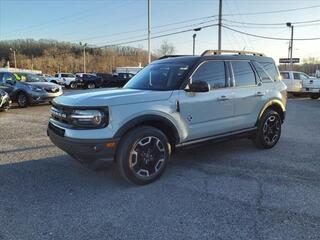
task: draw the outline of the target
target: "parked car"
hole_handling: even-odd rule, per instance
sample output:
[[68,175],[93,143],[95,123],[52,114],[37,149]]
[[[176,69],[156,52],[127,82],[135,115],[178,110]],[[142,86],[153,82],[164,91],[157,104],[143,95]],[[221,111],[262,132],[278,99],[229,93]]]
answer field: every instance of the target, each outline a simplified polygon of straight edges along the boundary
[[0,72],[0,89],[1,89],[8,93],[10,97],[13,102],[17,102],[20,107],[27,107],[28,105],[47,102],[51,102],[53,98],[62,95],[62,89],[59,85],[51,83],[46,82],[42,77],[34,74],[22,73]]
[[9,93],[7,93],[4,91],[0,89],[0,111],[5,111],[9,109],[11,104],[11,100],[8,94]]
[[52,78],[47,78],[47,81],[50,82],[65,86],[66,88],[70,88],[73,89],[77,87],[76,80],[76,76],[74,74],[70,73],[58,73]]
[[287,91],[292,93],[296,96],[301,95],[307,95],[311,98],[314,99],[318,99],[320,96],[320,79],[313,77],[311,77],[306,74],[302,72],[294,71],[282,71],[280,72],[281,74],[282,80],[287,86]]
[[286,86],[280,79],[278,70],[272,58],[256,53],[239,51],[232,54],[215,55],[218,51],[207,50],[201,56],[181,57],[169,58],[153,62],[138,73],[121,89],[102,91],[61,96],[54,100],[48,127],[48,135],[53,143],[79,161],[93,166],[100,161],[115,161],[122,176],[129,181],[138,184],[148,184],[160,177],[166,167],[172,152],[175,148],[203,142],[239,137],[250,137],[258,147],[266,149],[274,147],[280,138],[281,132],[281,126],[285,119],[286,107]]
[[79,74],[76,78],[76,81],[77,87],[81,87],[91,89],[99,87],[103,87],[104,85],[103,79],[102,78],[92,74],[83,74],[80,76]]

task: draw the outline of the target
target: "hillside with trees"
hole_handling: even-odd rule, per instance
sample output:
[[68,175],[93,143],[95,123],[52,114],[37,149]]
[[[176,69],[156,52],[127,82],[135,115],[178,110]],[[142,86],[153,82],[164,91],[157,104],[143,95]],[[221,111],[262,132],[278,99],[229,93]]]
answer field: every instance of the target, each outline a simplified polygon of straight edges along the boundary
[[[45,73],[52,74],[59,71],[64,72],[83,72],[83,49],[80,45],[66,42],[60,42],[53,40],[42,40],[36,41],[31,39],[22,40],[0,41],[0,67],[6,66],[8,61],[10,62],[10,66],[13,67],[14,63],[13,51],[16,51],[17,68],[35,69],[40,70]],[[141,63],[143,65],[147,64],[147,52],[139,48],[115,46],[111,46],[103,48],[98,48],[87,46],[86,49],[86,64],[87,72],[110,72],[118,66],[137,66]]]

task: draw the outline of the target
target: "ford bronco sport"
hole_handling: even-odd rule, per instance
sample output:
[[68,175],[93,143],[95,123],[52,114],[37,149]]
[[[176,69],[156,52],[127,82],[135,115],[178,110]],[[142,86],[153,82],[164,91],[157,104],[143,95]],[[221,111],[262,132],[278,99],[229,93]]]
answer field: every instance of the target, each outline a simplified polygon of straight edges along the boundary
[[258,147],[268,149],[276,145],[281,135],[281,126],[285,118],[286,104],[286,87],[283,82],[279,80],[279,72],[273,60],[261,54],[252,52],[219,51],[207,50],[200,56],[169,57],[152,62],[131,79],[122,89],[99,91],[93,91],[72,95],[62,96],[54,99],[48,127],[48,135],[53,143],[79,161],[86,164],[94,165],[101,161],[113,160],[117,163],[120,173],[125,179],[137,184],[147,184],[152,182],[162,175],[172,152],[175,148],[205,141],[243,136],[251,138]]

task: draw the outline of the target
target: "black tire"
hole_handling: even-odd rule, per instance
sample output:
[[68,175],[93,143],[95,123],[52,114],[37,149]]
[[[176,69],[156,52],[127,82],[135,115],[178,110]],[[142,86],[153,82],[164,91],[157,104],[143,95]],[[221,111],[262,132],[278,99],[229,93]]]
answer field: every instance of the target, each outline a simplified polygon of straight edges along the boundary
[[153,127],[143,126],[132,130],[123,137],[118,146],[116,160],[119,171],[123,178],[129,182],[141,185],[152,183],[162,175],[170,158],[171,148],[167,138],[163,132]]
[[69,84],[69,88],[72,89],[76,89],[77,87],[77,83],[76,82],[72,82]]
[[276,111],[272,110],[266,110],[266,111],[262,116],[259,121],[257,130],[253,137],[253,140],[256,146],[260,148],[269,149],[275,146],[279,140],[281,135],[281,127],[282,121],[280,116]]
[[29,102],[28,100],[28,96],[24,93],[19,93],[17,96],[17,102],[20,108],[24,108],[28,106]]
[[311,95],[310,93],[310,98],[315,100],[318,99],[319,99],[320,95],[320,94],[316,93],[312,93]]
[[88,83],[86,87],[88,88],[86,89],[92,89],[96,88],[96,87],[95,83],[91,83],[93,82],[89,83]]

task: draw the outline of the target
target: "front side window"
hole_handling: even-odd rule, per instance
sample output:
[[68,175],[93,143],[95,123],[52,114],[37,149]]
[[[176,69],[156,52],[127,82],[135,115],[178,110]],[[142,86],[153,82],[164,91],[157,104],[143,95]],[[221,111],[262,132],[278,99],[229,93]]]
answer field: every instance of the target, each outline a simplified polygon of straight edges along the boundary
[[189,66],[183,63],[160,63],[156,64],[151,64],[145,67],[129,80],[129,82],[123,87],[125,88],[134,89],[151,90],[164,91],[169,90],[173,90],[182,79],[187,71]]
[[300,79],[303,80],[308,80],[310,78],[307,74],[303,73],[300,73]]
[[207,61],[201,65],[193,75],[192,78],[192,82],[203,81],[207,82],[210,86],[210,89],[222,88],[226,87],[225,69],[225,65],[224,62],[220,61]]
[[300,73],[293,73],[294,79],[299,80],[300,80]]
[[282,72],[280,73],[282,78],[283,79],[290,79],[289,73],[287,72]]
[[256,80],[255,75],[251,66],[249,62],[243,61],[232,61],[231,64],[232,64],[233,72],[235,80],[235,85],[238,86],[249,86],[256,85]]

